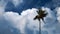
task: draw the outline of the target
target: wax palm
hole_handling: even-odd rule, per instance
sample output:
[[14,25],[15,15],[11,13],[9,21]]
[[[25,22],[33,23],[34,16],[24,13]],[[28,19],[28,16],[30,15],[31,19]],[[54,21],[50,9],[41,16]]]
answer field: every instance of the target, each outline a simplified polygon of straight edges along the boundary
[[44,16],[45,18],[48,13],[44,13],[46,12],[41,9],[40,8],[38,12],[37,10],[38,15],[35,17],[34,16],[34,20],[38,19],[40,21],[41,18],[44,23]]
[[39,34],[41,34],[41,24],[40,19],[42,19],[42,20],[45,24],[44,17],[46,17],[48,13],[44,13],[46,12],[41,9],[38,10],[40,11],[37,11],[38,16],[37,14],[34,18],[34,20],[38,19],[39,21]]

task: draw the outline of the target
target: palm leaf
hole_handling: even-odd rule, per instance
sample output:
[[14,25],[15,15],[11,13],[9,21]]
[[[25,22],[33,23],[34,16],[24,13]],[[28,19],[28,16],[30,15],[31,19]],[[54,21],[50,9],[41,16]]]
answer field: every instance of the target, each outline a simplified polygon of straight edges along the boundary
[[35,18],[34,16],[34,20],[38,19],[40,21],[41,18],[44,22],[44,17],[46,17],[48,13],[44,13],[46,12],[40,9],[37,11],[38,16],[37,14]]

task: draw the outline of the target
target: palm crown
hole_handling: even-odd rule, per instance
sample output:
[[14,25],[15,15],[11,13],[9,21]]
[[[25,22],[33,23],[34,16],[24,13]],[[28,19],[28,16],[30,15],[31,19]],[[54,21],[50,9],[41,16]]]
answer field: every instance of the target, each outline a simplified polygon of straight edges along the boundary
[[37,14],[34,18],[34,20],[38,19],[40,21],[41,18],[44,22],[44,17],[47,17],[45,16],[49,13],[47,13],[41,9],[40,8],[37,12],[38,16]]

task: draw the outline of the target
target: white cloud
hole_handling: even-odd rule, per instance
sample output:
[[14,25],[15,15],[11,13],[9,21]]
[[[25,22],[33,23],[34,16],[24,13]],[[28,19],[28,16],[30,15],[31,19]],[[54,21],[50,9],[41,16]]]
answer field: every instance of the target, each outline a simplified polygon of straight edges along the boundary
[[[48,32],[48,34],[60,34],[60,7],[58,7],[55,9],[55,11],[51,11],[49,8],[45,8],[48,11],[48,16],[45,18],[45,20],[47,24],[43,25],[41,32],[42,31],[42,34],[43,34],[43,31],[47,31]],[[55,13],[54,12],[56,11],[57,12],[57,14]],[[57,20],[59,20],[57,21]],[[59,22],[58,21],[59,21]],[[45,33],[44,34],[45,34]]]
[[[24,10],[26,11],[22,11],[21,15],[20,15],[17,13],[10,11],[12,12],[4,12],[4,8],[2,8],[0,7],[1,8],[0,12],[1,10],[0,15],[3,15],[1,16],[3,17],[0,16],[1,17],[0,19],[1,21],[1,18],[5,18],[3,19],[7,21],[8,21],[9,24],[12,24],[10,25],[20,30],[21,32],[21,33],[25,34],[25,29],[27,23],[27,28],[32,29],[30,30],[35,30],[39,31],[39,21],[37,20],[33,20],[33,19],[37,14],[36,10],[37,11],[39,10],[35,8]],[[49,8],[45,8],[43,7],[42,9],[47,11],[48,13],[48,15],[44,18],[46,23],[45,25],[42,20],[41,24],[41,28],[43,28],[40,30],[44,31],[48,31],[50,33],[48,34],[53,34],[52,31],[53,30],[56,28],[56,24],[53,25],[53,23],[56,23],[56,17],[54,11],[50,10]],[[59,14],[59,9],[57,13]],[[60,18],[59,16],[58,20],[59,18]],[[35,28],[34,29],[34,27],[35,27]],[[59,20],[59,21],[60,21],[60,20]]]
[[[25,28],[27,23],[27,28],[31,29],[31,30],[36,30],[39,31],[39,21],[38,20],[33,20],[33,18],[38,14],[36,12],[38,9],[35,8],[32,8],[32,9],[27,9],[28,10],[22,11],[21,15],[18,14],[19,14],[11,11],[11,12],[4,12],[5,10],[4,9],[5,9],[5,5],[3,1],[0,3],[0,25],[2,23],[3,24],[5,23],[4,20],[6,20],[9,23],[7,24],[8,27],[8,24],[11,24],[12,27],[14,27],[20,30],[22,34],[22,33],[25,34]],[[43,10],[46,10],[48,13],[47,17],[45,17],[45,22],[46,22],[46,24],[43,23],[43,21],[41,22],[41,27],[42,29],[41,29],[42,31],[48,31],[48,34],[53,34],[54,32],[51,31],[56,30],[57,32],[56,34],[59,33],[60,34],[59,32],[60,32],[60,29],[59,29],[60,27],[59,25],[60,25],[60,23],[59,23],[57,25],[55,24],[56,23],[56,18],[58,19],[59,22],[60,22],[60,7],[56,8],[56,11],[57,11],[57,17],[55,15],[54,11],[50,10],[49,8],[44,8],[44,7],[42,7]],[[13,0],[13,3],[16,5],[18,5],[19,4],[20,0]],[[16,1],[16,4],[15,4]],[[2,26],[3,27],[3,25]],[[34,27],[36,27],[34,28]],[[7,28],[7,29],[9,29]],[[22,2],[22,1],[21,1]],[[5,26],[5,25],[4,25]],[[0,26],[1,27],[1,26]],[[58,29],[58,30],[57,30]]]
[[0,3],[0,20],[2,20],[5,9],[5,6],[2,2],[2,6]]
[[[56,19],[56,14],[54,13],[55,12],[48,8],[41,8],[44,10],[48,12],[48,14],[45,18],[45,20],[46,24],[43,24],[42,28],[41,26],[41,31],[48,31],[46,33],[50,34],[54,34],[53,30],[56,30],[56,22],[57,24]],[[43,34],[43,32],[41,33]],[[41,23],[41,25],[42,25],[42,24]],[[45,34],[45,33],[44,32],[44,34]]]
[[0,17],[4,12],[4,8],[0,6]]
[[57,14],[57,19],[60,23],[60,7],[58,7],[56,8]]
[[[28,28],[32,30],[36,30],[39,31],[39,21],[38,20],[33,20],[33,19],[37,15],[37,12],[36,11],[38,11],[38,9],[32,8],[32,9],[27,9],[28,10],[22,11],[21,15],[19,15],[18,13],[15,13],[15,12],[7,12],[4,14],[4,16],[7,21],[11,22],[11,23],[13,27],[19,28],[17,28],[21,30],[21,33],[25,33],[25,26],[26,26],[26,23]],[[50,10],[49,8],[41,8],[45,10],[48,12],[48,15],[45,17],[45,22],[46,22],[46,24],[43,23],[43,21],[41,21],[41,28],[42,28],[41,30],[45,30],[50,32],[51,30],[50,29],[54,29],[55,27],[53,27],[54,26],[53,23],[55,23],[56,19],[54,12]],[[52,28],[48,29],[49,27],[52,27]],[[48,28],[45,28],[45,27],[48,27]],[[34,27],[36,27],[34,28]],[[28,23],[28,24],[27,23]],[[52,26],[51,25],[52,25]]]
[[46,8],[45,9],[48,13],[47,17],[44,19],[46,19],[46,23],[50,23],[48,24],[53,23],[55,23],[53,22],[57,19],[56,18],[54,11],[50,10],[52,9]]
[[60,32],[60,7],[58,7],[55,9],[57,14],[56,14],[58,22],[57,23],[56,28],[55,32],[56,30],[56,34],[59,34]]
[[27,26],[28,28],[33,30],[34,28],[35,26],[36,28],[35,29],[38,31],[39,27],[39,25],[37,24],[39,24],[38,20],[34,21],[33,18],[37,15],[36,11],[38,10],[34,8],[31,9],[28,9],[24,11],[23,10],[20,16],[18,13],[10,12],[6,12],[4,15],[5,19],[10,22],[12,22],[10,23],[14,26],[12,27],[15,27],[21,30],[21,33],[25,33],[24,29],[25,29],[27,23],[29,24]]

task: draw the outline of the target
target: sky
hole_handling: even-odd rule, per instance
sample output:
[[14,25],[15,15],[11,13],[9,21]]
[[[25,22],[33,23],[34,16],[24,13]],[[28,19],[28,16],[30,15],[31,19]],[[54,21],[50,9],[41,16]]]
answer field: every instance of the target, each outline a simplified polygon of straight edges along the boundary
[[[60,34],[60,0],[0,0],[0,34],[56,34]],[[45,18],[44,16],[44,20],[46,24],[44,24],[44,23],[41,19],[41,25],[40,23],[41,27],[41,31],[40,29],[39,31],[39,22],[36,18],[36,20],[33,20],[36,15],[38,15],[37,12],[40,7],[41,9],[46,11],[48,14]],[[40,31],[40,33],[38,32]]]

